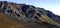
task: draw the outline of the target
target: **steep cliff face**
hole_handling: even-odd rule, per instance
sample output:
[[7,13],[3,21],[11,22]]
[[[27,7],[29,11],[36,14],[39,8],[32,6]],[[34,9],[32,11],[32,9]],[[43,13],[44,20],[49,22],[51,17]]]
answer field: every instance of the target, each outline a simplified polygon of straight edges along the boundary
[[[11,17],[9,19],[11,19],[11,18],[15,20],[16,19],[17,21],[19,21],[19,22],[23,22],[24,24],[27,24],[28,23],[29,24],[29,23],[39,23],[39,24],[44,24],[45,25],[45,23],[48,23],[47,27],[50,24],[51,24],[50,26],[55,25],[60,27],[60,21],[59,20],[60,20],[60,16],[58,16],[49,11],[44,9],[44,8],[38,8],[32,5],[26,5],[26,4],[16,4],[17,3],[7,2],[7,1],[0,1],[0,13],[6,14],[8,17]],[[40,25],[37,25],[37,26],[40,26]],[[7,18],[7,17],[6,17]],[[31,24],[32,25],[32,24]],[[34,25],[34,24],[33,24]],[[52,27],[51,28],[52,28]]]

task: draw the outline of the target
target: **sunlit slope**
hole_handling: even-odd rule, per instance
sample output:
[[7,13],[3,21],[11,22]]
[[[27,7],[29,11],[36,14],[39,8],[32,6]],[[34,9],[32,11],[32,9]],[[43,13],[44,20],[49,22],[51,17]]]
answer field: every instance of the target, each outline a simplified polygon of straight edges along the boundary
[[0,28],[22,28],[22,25],[20,25],[14,20],[3,13],[0,13]]
[[60,23],[59,23],[54,20],[50,18],[46,15],[42,15],[41,17],[42,19],[41,20],[50,24],[52,24],[60,27]]
[[[0,13],[0,28],[48,28],[52,26],[48,26],[48,25],[47,26],[43,24],[21,24],[21,22],[19,23],[15,20],[13,18],[11,18],[3,13]],[[46,17],[45,15],[41,17],[44,18],[43,20],[45,19],[44,16]],[[48,21],[49,19],[48,20],[47,19],[45,21]],[[49,23],[49,22],[48,22]],[[48,27],[47,27],[48,26]],[[53,28],[54,28],[54,27]]]

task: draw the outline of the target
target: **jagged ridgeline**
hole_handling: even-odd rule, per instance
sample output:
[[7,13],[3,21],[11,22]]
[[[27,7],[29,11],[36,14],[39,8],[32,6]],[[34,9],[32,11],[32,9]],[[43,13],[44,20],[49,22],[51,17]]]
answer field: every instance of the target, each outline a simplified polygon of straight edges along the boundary
[[44,22],[55,25],[60,27],[60,16],[58,16],[49,11],[44,9],[45,8],[39,8],[32,5],[20,4],[18,4],[10,2],[4,1],[0,1],[0,13],[4,13],[9,16],[14,18],[15,19],[25,22],[36,22],[41,23],[41,20],[44,24]]

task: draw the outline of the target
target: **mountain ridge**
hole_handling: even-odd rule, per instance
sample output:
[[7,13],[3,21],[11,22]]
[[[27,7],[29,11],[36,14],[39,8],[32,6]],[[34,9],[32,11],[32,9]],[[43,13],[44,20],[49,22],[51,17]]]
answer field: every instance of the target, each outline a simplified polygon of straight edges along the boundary
[[1,12],[13,18],[14,19],[19,20],[17,21],[21,21],[25,24],[34,23],[42,23],[42,24],[46,23],[58,26],[60,27],[60,23],[59,19],[60,21],[60,16],[58,16],[49,11],[44,9],[45,8],[38,8],[32,5],[20,4],[13,3],[5,1],[1,1],[0,4],[0,14]]

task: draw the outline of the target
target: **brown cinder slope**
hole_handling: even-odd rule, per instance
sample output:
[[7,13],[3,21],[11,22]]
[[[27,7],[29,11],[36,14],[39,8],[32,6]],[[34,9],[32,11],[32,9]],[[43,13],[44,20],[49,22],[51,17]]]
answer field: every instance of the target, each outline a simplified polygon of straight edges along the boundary
[[12,18],[3,13],[0,13],[0,28],[19,28],[17,27],[22,28],[22,27],[23,26],[18,24],[22,24]]

